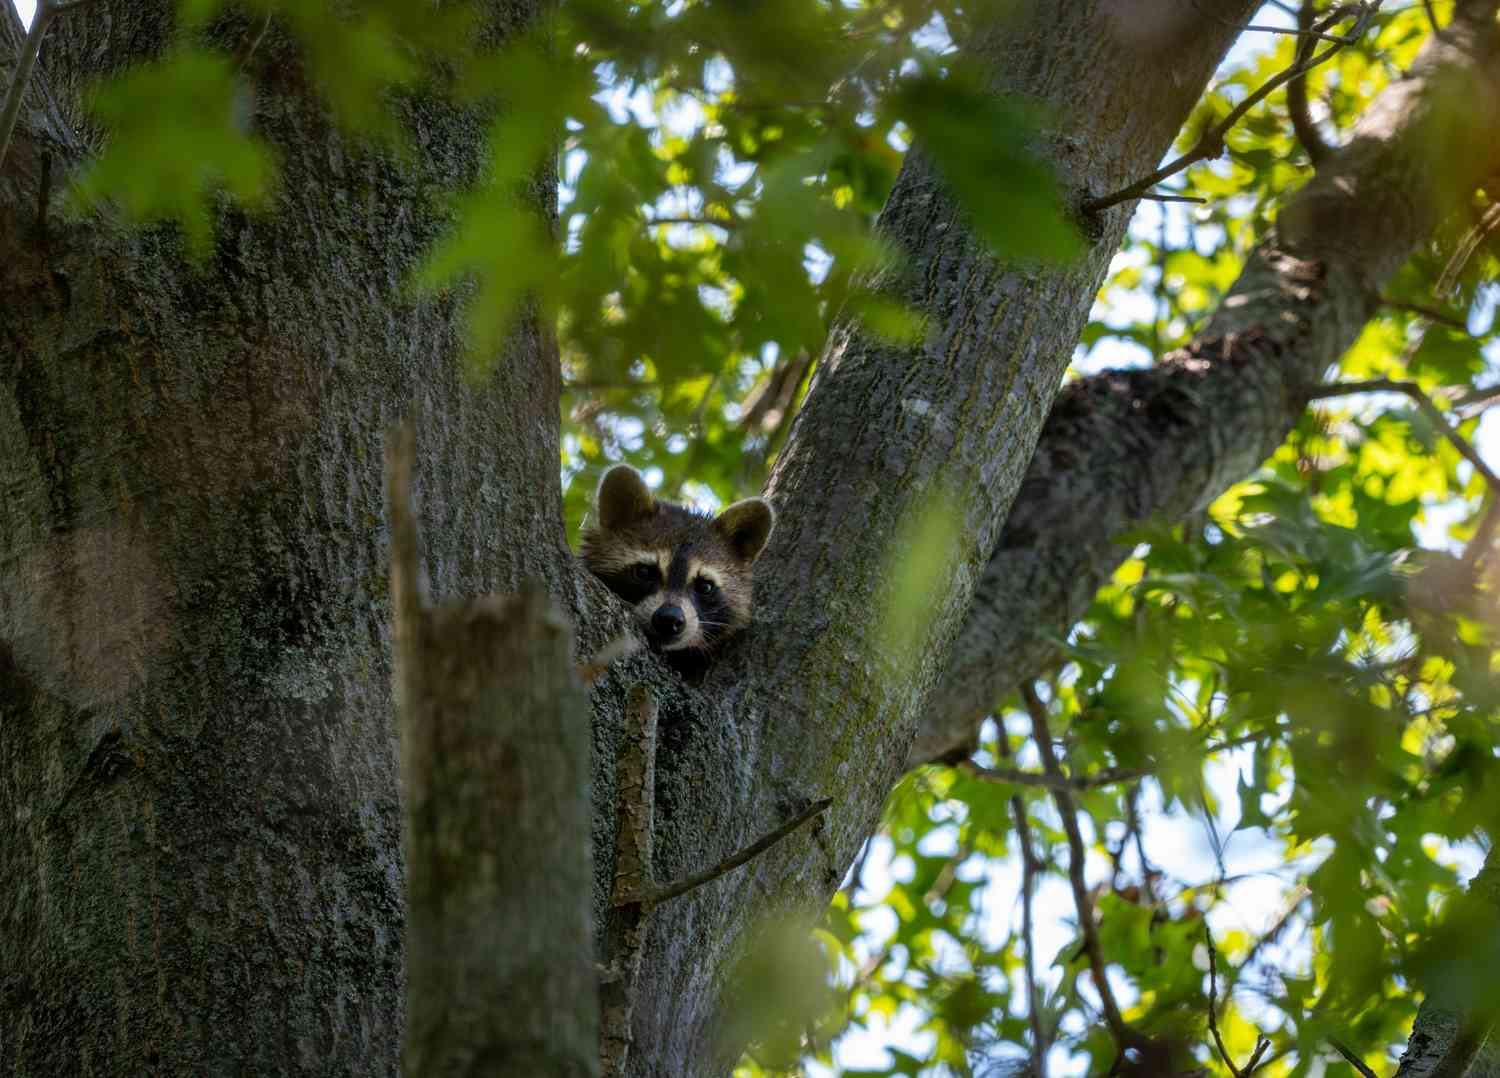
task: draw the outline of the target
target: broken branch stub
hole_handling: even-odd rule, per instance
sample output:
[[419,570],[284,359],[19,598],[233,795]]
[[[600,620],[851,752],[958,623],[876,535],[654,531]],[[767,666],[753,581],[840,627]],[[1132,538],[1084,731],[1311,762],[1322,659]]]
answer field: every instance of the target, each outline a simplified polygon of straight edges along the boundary
[[409,495],[412,434],[407,427],[392,438],[387,457],[392,533],[392,579],[407,879],[407,1019],[403,1072],[410,1076],[446,1073],[593,1078],[598,1072],[598,1007],[590,908],[588,701],[574,669],[570,625],[539,589],[426,608],[417,589],[419,549]]

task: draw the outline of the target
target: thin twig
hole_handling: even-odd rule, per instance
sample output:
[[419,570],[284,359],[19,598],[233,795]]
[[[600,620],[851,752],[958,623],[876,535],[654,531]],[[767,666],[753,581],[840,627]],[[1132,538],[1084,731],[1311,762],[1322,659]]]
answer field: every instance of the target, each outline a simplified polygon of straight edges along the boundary
[[1396,299],[1382,295],[1378,297],[1379,304],[1386,307],[1418,315],[1432,322],[1450,327],[1464,333],[1468,333],[1468,323],[1462,318],[1435,306],[1411,301]]
[[1176,194],[1153,192],[1146,192],[1138,197],[1145,200],[1169,203],[1182,203],[1205,204],[1210,200],[1205,197]]
[[4,163],[9,145],[40,49],[40,45],[54,10],[46,0],[40,0],[34,14],[33,21],[21,48],[17,64],[0,113],[0,168]]
[[[1309,36],[1319,39],[1341,41],[1346,39],[1339,36],[1309,29],[1285,27],[1267,24],[1257,24],[1246,21],[1240,22],[1226,18],[1206,9],[1199,0],[1190,0],[1193,6],[1200,14],[1212,19],[1222,25],[1236,28],[1240,33],[1249,32],[1269,33],[1287,36]],[[1268,0],[1269,4],[1295,19],[1298,14],[1297,10],[1282,0]]]
[[1500,492],[1492,491],[1488,499],[1489,504],[1475,533],[1466,545],[1460,563],[1472,571],[1493,548],[1496,530],[1500,523]]
[[1327,1038],[1329,1044],[1352,1066],[1366,1078],[1378,1078],[1375,1072],[1369,1068],[1351,1048],[1339,1039],[1331,1036]]
[[[1138,1044],[1141,1038],[1125,1023],[1108,981],[1103,953],[1094,919],[1093,906],[1084,877],[1085,850],[1077,819],[1078,810],[1069,792],[1062,788],[1054,788],[1053,793],[1067,837],[1070,851],[1068,872],[1093,981],[1100,998],[1106,1021],[1119,1049]],[[1022,683],[1021,697],[1032,722],[1034,740],[1047,772],[1057,778],[1063,776],[1053,747],[1045,708],[1030,683]]]
[[1126,808],[1128,835],[1134,842],[1141,872],[1140,883],[1146,898],[1151,905],[1155,906],[1158,900],[1154,881],[1163,874],[1149,861],[1145,850],[1143,834],[1138,806],[1141,787],[1139,783],[1131,788],[1126,798]]
[[1444,269],[1434,289],[1436,295],[1443,297],[1451,295],[1455,288],[1457,280],[1478,248],[1491,234],[1500,228],[1500,200],[1491,204],[1459,244]]
[[[924,762],[954,767],[982,780],[1034,788],[1080,792],[1124,782],[1132,782],[1151,777],[1174,758],[1174,754],[1165,754],[1152,768],[1105,768],[1085,776],[1056,775],[1017,768],[985,768],[967,759],[970,750],[966,748],[959,758],[944,754]],[[1194,757],[1211,756],[1285,733],[1285,727],[1274,727],[1218,742],[1201,741],[1193,752]]]
[[1423,5],[1433,33],[1438,39],[1446,42],[1448,38],[1445,30],[1439,22],[1432,0],[1423,0]]
[[[1307,72],[1303,71],[1287,83],[1287,100],[1288,110],[1297,138],[1315,168],[1330,157],[1332,150],[1312,119],[1307,95]],[[1303,0],[1298,16],[1298,30],[1311,32],[1316,24],[1316,11],[1313,0]],[[1315,43],[1314,39],[1308,38],[1300,42],[1294,58],[1297,63],[1305,63]]]
[[55,17],[89,5],[96,0],[38,0],[33,15],[33,20],[21,49],[17,64],[0,113],[0,168],[3,166],[26,92],[31,80],[43,37]]
[[1500,384],[1473,389],[1461,397],[1454,400],[1453,405],[1455,412],[1463,413],[1465,419],[1481,410],[1476,406],[1487,405],[1500,396]]
[[265,19],[255,37],[246,43],[242,42],[236,62],[236,74],[243,72],[262,42],[270,28],[273,18],[274,11],[268,11]]
[[742,412],[739,422],[740,429],[748,433],[764,435],[771,441],[795,409],[797,397],[813,364],[812,356],[807,349],[799,349],[795,354],[784,356],[766,379],[742,401]]
[[1236,1065],[1223,1042],[1217,1023],[1217,955],[1216,948],[1209,926],[1205,919],[1204,932],[1209,957],[1210,987],[1208,1018],[1209,1026],[1219,1053],[1224,1062],[1235,1078],[1242,1078],[1242,1073]]
[[693,890],[720,877],[751,860],[789,835],[805,823],[828,809],[832,803],[832,798],[824,798],[816,801],[790,819],[750,845],[708,869],[673,882],[636,899],[646,905],[657,905]]
[[1040,995],[1036,979],[1033,916],[1033,903],[1036,878],[1041,866],[1035,854],[1023,799],[1018,794],[1011,798],[1011,806],[1021,850],[1023,875],[1021,888],[1022,908],[1022,931],[1024,950],[1024,971],[1028,1021],[1032,1037],[1031,1051],[1032,1073],[1036,1078],[1045,1078],[1045,1061],[1048,1045],[1040,1011]]
[[1268,33],[1286,36],[1293,36],[1312,41],[1322,40],[1344,44],[1351,44],[1356,40],[1348,36],[1329,33],[1310,28],[1306,29],[1284,27],[1266,24],[1251,24],[1244,26],[1243,31]]
[[[1112,194],[1083,202],[1082,208],[1085,213],[1094,214],[1113,205],[1138,197],[1167,178],[1183,170],[1200,160],[1216,157],[1223,152],[1225,135],[1242,117],[1278,88],[1290,80],[1320,65],[1347,46],[1347,41],[1339,41],[1301,62],[1296,62],[1269,80],[1228,113],[1225,119],[1204,132],[1191,149],[1149,175]],[[1358,16],[1348,37],[1349,41],[1358,40],[1378,10],[1381,0],[1352,5]],[[1340,8],[1320,25],[1324,28],[1337,18],[1342,17],[1346,9]]]
[[862,878],[872,847],[872,838],[867,838],[862,845],[856,861],[850,871],[849,877],[842,890],[846,895],[848,903],[852,908],[862,884]]
[[1083,791],[1117,783],[1134,781],[1152,774],[1151,769],[1108,768],[1087,776],[1072,776],[1031,771],[1015,768],[985,768],[965,761],[958,767],[977,778],[992,782],[1005,783],[1027,787],[1069,791]]
[[1256,938],[1238,968],[1243,971],[1251,967],[1263,948],[1276,942],[1287,927],[1297,912],[1310,896],[1310,890],[1303,885],[1293,889],[1292,896],[1283,912],[1267,931]]
[[953,854],[949,856],[935,878],[933,883],[923,897],[923,901],[931,910],[938,903],[946,901],[947,896],[958,879],[957,872],[962,865],[973,853],[973,844],[966,842],[959,845]]
[[1446,439],[1489,485],[1492,490],[1500,490],[1500,479],[1471,445],[1453,429],[1442,412],[1415,382],[1390,379],[1373,379],[1354,383],[1337,383],[1315,388],[1309,395],[1310,400],[1354,395],[1372,392],[1389,392],[1400,393],[1409,397],[1434,424]]

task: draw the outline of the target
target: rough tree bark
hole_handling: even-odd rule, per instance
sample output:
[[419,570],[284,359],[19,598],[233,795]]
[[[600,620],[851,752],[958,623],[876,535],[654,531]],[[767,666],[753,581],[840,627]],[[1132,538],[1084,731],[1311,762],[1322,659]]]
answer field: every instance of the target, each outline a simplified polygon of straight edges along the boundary
[[1500,1073],[1500,1045],[1493,1033],[1500,1007],[1494,988],[1495,961],[1500,954],[1500,855],[1493,844],[1481,869],[1469,884],[1467,894],[1454,900],[1458,908],[1452,911],[1462,936],[1446,964],[1434,970],[1423,985],[1424,997],[1395,1078],[1496,1078]]
[[[212,260],[194,268],[168,230],[124,231],[107,220],[64,220],[57,191],[85,147],[65,129],[84,79],[160,51],[172,33],[169,1],[102,0],[59,21],[0,184],[0,1057],[14,1074],[393,1074],[399,1065],[403,1007],[402,880],[381,477],[383,429],[407,412],[419,427],[418,497],[428,523],[428,567],[438,596],[512,592],[531,577],[582,609],[563,538],[557,478],[559,374],[550,330],[526,322],[481,385],[465,382],[457,301],[404,302],[400,283],[446,222],[426,193],[459,187],[474,177],[482,152],[483,118],[417,100],[408,115],[424,153],[400,162],[347,145],[329,125],[287,42],[270,33],[256,50],[255,126],[276,145],[285,177],[273,210],[255,218],[226,210]],[[533,0],[497,0],[487,7],[501,30],[537,14]],[[7,2],[0,9],[8,45],[19,28]]]
[[[298,1068],[373,1074],[392,1069],[400,1012],[400,890],[377,449],[382,426],[410,407],[424,439],[417,464],[438,593],[506,592],[534,576],[583,615],[599,590],[571,575],[563,551],[556,479],[556,363],[547,334],[528,326],[480,388],[461,382],[452,305],[394,303],[395,285],[442,222],[418,195],[462,184],[475,169],[477,125],[466,115],[413,107],[424,156],[406,165],[343,146],[312,99],[287,44],[270,38],[257,48],[257,125],[280,149],[286,176],[274,213],[253,220],[228,212],[213,263],[193,270],[167,235],[59,220],[46,190],[83,152],[63,127],[28,116],[0,182],[3,373],[5,727],[4,904],[5,1040],[24,1070]],[[916,156],[886,226],[934,270],[938,304],[920,383],[865,382],[877,355],[849,331],[818,389],[831,424],[878,405],[891,411],[846,457],[812,417],[798,425],[775,490],[786,505],[807,500],[766,565],[767,611],[787,604],[741,665],[758,671],[734,693],[665,687],[657,868],[671,879],[716,860],[821,791],[839,795],[838,820],[816,850],[755,864],[756,887],[712,885],[661,910],[636,1012],[635,1073],[706,1073],[736,1053],[712,1036],[744,930],[778,907],[816,908],[833,888],[897,772],[929,669],[847,699],[841,687],[902,659],[865,649],[885,551],[850,548],[816,587],[804,586],[844,529],[874,530],[854,494],[862,465],[880,462],[893,491],[880,511],[901,517],[940,476],[954,498],[983,507],[964,522],[957,576],[975,578],[1127,213],[1111,211],[1081,266],[1005,272],[984,256]],[[1242,0],[1182,18],[1171,4],[1074,5],[1061,26],[1040,8],[982,44],[1000,86],[1041,99],[1066,120],[1047,148],[1079,195],[1108,191],[1156,162],[1251,5]],[[170,35],[166,4],[101,3],[60,25],[44,73],[70,121],[85,79],[157,52]],[[596,689],[595,849],[613,850],[613,761],[621,697],[632,679],[662,677],[637,661]],[[966,599],[961,586],[913,656],[949,637]],[[966,293],[1011,327],[998,339],[968,319]],[[839,480],[821,496],[808,481],[823,459]],[[529,6],[492,4],[501,22],[530,16]]]
[[[382,427],[409,409],[421,434],[417,470],[434,590],[443,595],[507,592],[536,577],[578,617],[589,649],[618,614],[569,564],[559,523],[556,353],[545,330],[525,324],[484,386],[458,375],[458,322],[451,302],[400,303],[396,285],[443,222],[421,197],[474,175],[480,128],[474,117],[416,101],[409,112],[425,153],[400,163],[345,146],[324,121],[285,41],[261,44],[256,124],[279,146],[287,176],[274,211],[253,220],[228,211],[212,263],[190,269],[168,235],[60,220],[45,192],[83,153],[66,128],[83,79],[161,48],[170,22],[165,1],[103,0],[66,23],[44,73],[62,109],[28,115],[0,181],[0,1024],[0,1047],[21,1073],[395,1072],[401,1021],[401,887],[379,450]],[[1086,258],[1068,267],[1002,266],[981,251],[919,153],[910,155],[881,225],[912,256],[911,272],[888,283],[929,314],[922,346],[897,352],[840,326],[770,485],[783,521],[761,567],[760,624],[701,690],[683,686],[642,656],[619,665],[594,688],[595,915],[602,922],[614,847],[614,760],[629,686],[650,680],[660,702],[655,851],[659,878],[676,878],[713,863],[821,795],[837,799],[824,821],[740,870],[656,910],[639,983],[631,1075],[722,1074],[741,1046],[716,1039],[720,1015],[733,1004],[733,969],[766,916],[821,910],[871,826],[907,752],[993,548],[1014,497],[1069,354],[1131,210],[1119,205],[1092,222]],[[1255,0],[1029,3],[970,43],[1000,88],[1041,101],[1057,121],[1043,145],[1076,202],[1119,188],[1156,165]],[[892,555],[887,540],[939,504],[959,507],[933,610],[907,639],[878,635]],[[1208,428],[1212,484],[1256,464],[1258,441]],[[1060,620],[1069,608],[1060,570],[1037,569],[1030,578],[1064,596],[1036,608]],[[1373,194],[1408,229],[1430,221],[1404,199]],[[1353,225],[1349,211],[1310,214],[1307,234]],[[533,2],[487,4],[506,26],[536,13]],[[1127,433],[1112,443],[1122,455],[1170,443]],[[1033,531],[1032,547],[1060,551],[1075,533]],[[1063,503],[1016,526],[1069,525]],[[992,699],[1027,670],[1014,666],[976,696]],[[1267,270],[1310,258],[1294,244],[1267,260]],[[1120,515],[1140,511],[1148,491],[1120,495]],[[1020,600],[987,588],[989,609]],[[1339,298],[1339,320],[1365,317]]]

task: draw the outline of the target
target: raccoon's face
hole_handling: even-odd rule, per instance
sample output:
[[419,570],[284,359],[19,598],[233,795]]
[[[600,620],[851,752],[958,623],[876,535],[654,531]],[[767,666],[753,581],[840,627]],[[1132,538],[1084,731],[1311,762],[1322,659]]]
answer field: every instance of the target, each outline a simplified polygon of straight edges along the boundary
[[653,648],[669,655],[695,652],[707,656],[751,621],[752,566],[770,534],[775,516],[767,503],[757,498],[734,503],[716,517],[655,499],[639,474],[622,464],[605,473],[597,497],[597,524],[582,533],[581,555],[586,565],[609,589],[633,607],[637,621]]

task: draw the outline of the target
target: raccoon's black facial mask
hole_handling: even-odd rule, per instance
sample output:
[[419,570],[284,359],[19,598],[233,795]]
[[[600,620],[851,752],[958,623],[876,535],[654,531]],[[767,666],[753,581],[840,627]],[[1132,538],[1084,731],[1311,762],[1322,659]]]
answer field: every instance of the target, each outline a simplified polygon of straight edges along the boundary
[[638,624],[653,648],[670,657],[693,655],[706,659],[727,639],[750,623],[752,566],[769,537],[775,516],[767,502],[757,498],[734,503],[716,517],[682,506],[657,500],[637,472],[623,464],[608,471],[599,485],[596,525],[583,532],[581,555],[586,565],[611,591],[633,607]]

